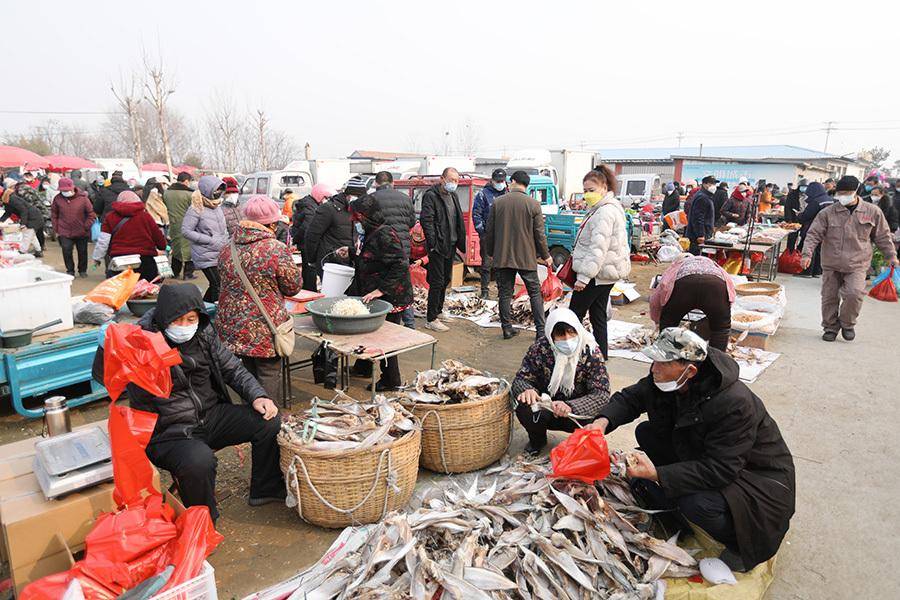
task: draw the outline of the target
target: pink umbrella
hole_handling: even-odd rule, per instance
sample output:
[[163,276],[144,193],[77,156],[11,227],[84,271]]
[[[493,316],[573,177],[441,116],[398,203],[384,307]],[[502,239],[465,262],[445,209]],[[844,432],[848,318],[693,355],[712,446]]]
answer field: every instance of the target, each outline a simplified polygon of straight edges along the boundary
[[157,163],[147,163],[141,166],[141,171],[162,171],[164,172],[168,170],[167,164],[155,162]]
[[25,149],[12,146],[0,146],[0,167],[23,167],[27,169],[45,168],[49,167],[49,162],[38,154]]
[[74,156],[56,155],[50,155],[43,158],[50,163],[49,170],[56,171],[67,171],[77,169],[99,169],[100,167],[89,160]]

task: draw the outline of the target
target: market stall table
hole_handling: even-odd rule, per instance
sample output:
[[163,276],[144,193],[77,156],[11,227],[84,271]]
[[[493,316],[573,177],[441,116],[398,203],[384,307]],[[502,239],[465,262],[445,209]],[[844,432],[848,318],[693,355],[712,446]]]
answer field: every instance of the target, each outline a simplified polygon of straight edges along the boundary
[[[322,332],[314,324],[311,317],[295,318],[294,332],[300,337],[318,343],[325,342],[338,356],[338,368],[341,375],[340,389],[345,390],[349,384],[349,363],[351,358],[374,361],[387,359],[407,352],[431,346],[431,368],[434,368],[436,339],[430,335],[386,321],[378,330],[366,334],[346,335],[339,335]],[[375,398],[376,369],[372,369],[372,397]]]
[[[763,260],[759,261],[752,271],[748,276],[748,278],[760,281],[773,281],[777,274],[777,262],[781,252],[781,246],[784,238],[783,236],[771,243],[753,243],[749,244],[749,252],[759,252],[764,255]],[[746,246],[744,243],[737,243],[731,247],[714,244],[705,243],[700,246],[701,252],[705,250],[714,250],[735,251],[742,252]]]

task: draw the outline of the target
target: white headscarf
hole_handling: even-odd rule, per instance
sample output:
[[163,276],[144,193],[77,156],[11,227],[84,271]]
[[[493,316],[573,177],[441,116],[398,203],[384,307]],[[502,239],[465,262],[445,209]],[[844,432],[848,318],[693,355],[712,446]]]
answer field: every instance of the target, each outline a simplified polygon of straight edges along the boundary
[[[597,344],[593,336],[586,330],[573,311],[567,308],[557,308],[549,313],[545,326],[545,335],[554,354],[554,365],[548,391],[551,398],[559,391],[567,395],[571,394],[574,389],[575,376],[579,360],[586,347],[590,353],[597,349]],[[552,334],[554,327],[559,323],[564,323],[572,327],[577,332],[578,344],[576,351],[569,355],[561,353],[556,347],[553,341]]]

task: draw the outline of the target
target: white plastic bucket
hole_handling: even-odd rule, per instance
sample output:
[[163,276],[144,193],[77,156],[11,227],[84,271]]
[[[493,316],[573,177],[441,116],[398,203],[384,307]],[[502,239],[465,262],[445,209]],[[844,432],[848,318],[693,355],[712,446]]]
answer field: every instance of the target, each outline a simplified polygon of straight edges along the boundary
[[323,265],[323,274],[321,290],[325,297],[334,297],[343,295],[353,279],[355,273],[355,269],[348,266],[332,263],[327,263]]

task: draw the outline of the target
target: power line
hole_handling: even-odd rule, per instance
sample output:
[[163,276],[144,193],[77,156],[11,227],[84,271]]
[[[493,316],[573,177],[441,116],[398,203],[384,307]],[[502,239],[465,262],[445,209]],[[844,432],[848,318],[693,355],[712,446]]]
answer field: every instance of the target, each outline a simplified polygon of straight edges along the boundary
[[126,114],[119,111],[40,111],[18,110],[10,110],[0,109],[0,114],[22,114],[45,115],[99,115]]

